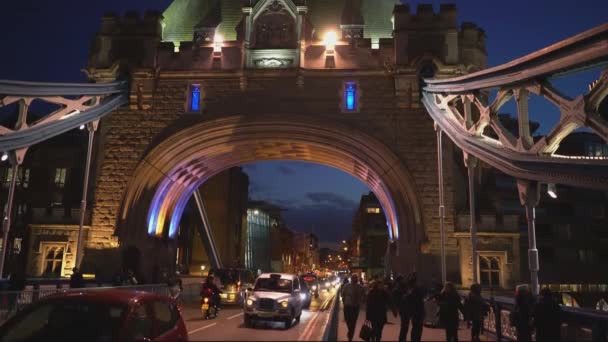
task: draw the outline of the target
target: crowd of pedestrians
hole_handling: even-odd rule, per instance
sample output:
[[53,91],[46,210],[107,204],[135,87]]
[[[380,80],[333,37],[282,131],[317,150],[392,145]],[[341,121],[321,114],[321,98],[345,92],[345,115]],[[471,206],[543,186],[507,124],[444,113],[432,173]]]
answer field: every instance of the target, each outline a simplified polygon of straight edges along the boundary
[[[389,314],[400,318],[399,341],[421,341],[425,319],[429,318],[425,309],[428,301],[438,306],[436,321],[445,332],[445,340],[449,342],[457,342],[462,316],[470,329],[470,341],[480,341],[484,320],[490,312],[490,305],[482,298],[482,287],[478,284],[473,284],[463,300],[452,283],[446,282],[440,290],[438,285],[434,284],[427,290],[419,285],[416,272],[406,276],[398,276],[394,279],[376,277],[364,286],[356,274],[344,280],[340,293],[342,300],[348,340],[352,342],[359,331],[359,337],[369,341],[380,341]],[[549,289],[542,289],[537,300],[532,294],[526,285],[516,287],[515,305],[509,317],[510,325],[514,327],[517,333],[517,341],[527,342],[531,340],[534,332],[536,341],[560,341],[560,306]],[[362,326],[357,327],[357,321],[362,307],[365,307],[365,320]]]

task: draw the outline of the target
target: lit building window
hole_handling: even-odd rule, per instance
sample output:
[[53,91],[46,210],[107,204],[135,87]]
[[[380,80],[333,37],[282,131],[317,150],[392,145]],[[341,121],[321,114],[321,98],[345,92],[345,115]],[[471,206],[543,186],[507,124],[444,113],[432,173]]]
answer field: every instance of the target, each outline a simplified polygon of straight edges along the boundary
[[63,203],[63,193],[65,186],[67,172],[67,168],[55,168],[54,183],[54,190],[52,194],[52,201],[51,206],[61,206]]
[[[29,185],[30,169],[19,168],[18,171],[18,177],[16,183],[17,187],[21,186],[24,188],[28,188]],[[2,188],[8,189],[12,180],[12,169],[3,168],[1,173],[2,181]]]
[[54,183],[56,188],[61,189],[65,187],[66,176],[67,170],[66,168],[56,168],[55,171]]
[[367,213],[378,214],[380,213],[380,208],[375,207],[373,208],[367,208]]
[[190,93],[189,109],[193,112],[197,112],[200,111],[201,107],[201,90],[200,85],[196,84],[195,84],[191,86]]
[[343,89],[343,101],[342,108],[344,112],[359,112],[359,99],[360,93],[359,95],[358,87],[356,82],[345,82]]
[[587,156],[592,157],[608,157],[608,144],[595,143],[591,142],[586,144],[586,152]]
[[483,256],[479,255],[479,263],[480,283],[482,286],[495,288],[500,287],[500,257],[492,256]]
[[64,246],[47,246],[44,251],[43,274],[46,275],[61,276],[61,272],[63,264],[64,254]]

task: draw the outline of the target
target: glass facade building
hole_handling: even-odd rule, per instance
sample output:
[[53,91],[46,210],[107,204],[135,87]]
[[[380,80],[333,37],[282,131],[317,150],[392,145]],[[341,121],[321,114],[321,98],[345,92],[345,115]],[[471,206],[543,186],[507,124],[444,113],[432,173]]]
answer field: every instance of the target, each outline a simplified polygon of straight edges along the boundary
[[246,237],[245,260],[245,264],[246,268],[256,271],[260,270],[263,272],[267,272],[271,271],[271,256],[270,235],[271,227],[277,222],[264,210],[251,208],[247,210],[247,230]]

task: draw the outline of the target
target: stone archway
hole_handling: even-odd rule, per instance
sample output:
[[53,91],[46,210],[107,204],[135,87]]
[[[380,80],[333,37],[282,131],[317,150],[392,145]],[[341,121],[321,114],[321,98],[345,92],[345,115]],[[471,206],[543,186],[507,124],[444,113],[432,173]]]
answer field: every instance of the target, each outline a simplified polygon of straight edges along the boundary
[[151,148],[137,167],[125,191],[118,217],[116,232],[123,244],[137,244],[144,250],[156,249],[155,261],[142,260],[146,263],[163,263],[157,248],[170,245],[166,242],[176,233],[183,209],[194,190],[212,176],[228,168],[251,162],[270,160],[294,160],[318,163],[339,169],[365,182],[379,199],[386,215],[391,239],[399,241],[399,259],[393,266],[399,271],[404,272],[416,269],[421,242],[426,240],[422,219],[422,212],[412,176],[399,159],[389,148],[376,139],[361,131],[331,120],[295,115],[277,115],[247,116],[243,115],[200,121],[163,139]]

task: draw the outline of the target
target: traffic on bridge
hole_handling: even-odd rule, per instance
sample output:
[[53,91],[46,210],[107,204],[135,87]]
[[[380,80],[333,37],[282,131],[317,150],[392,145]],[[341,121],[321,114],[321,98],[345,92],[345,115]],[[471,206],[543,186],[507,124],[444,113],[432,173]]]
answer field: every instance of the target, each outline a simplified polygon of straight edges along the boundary
[[0,59],[0,202],[3,212],[0,252],[0,341],[382,341],[482,341],[608,341],[608,148],[608,3],[598,2],[591,7],[514,0],[506,3],[418,4],[395,0],[149,0],[145,2],[108,0],[83,7],[53,2],[11,2],[0,15],[0,31],[8,33]]

